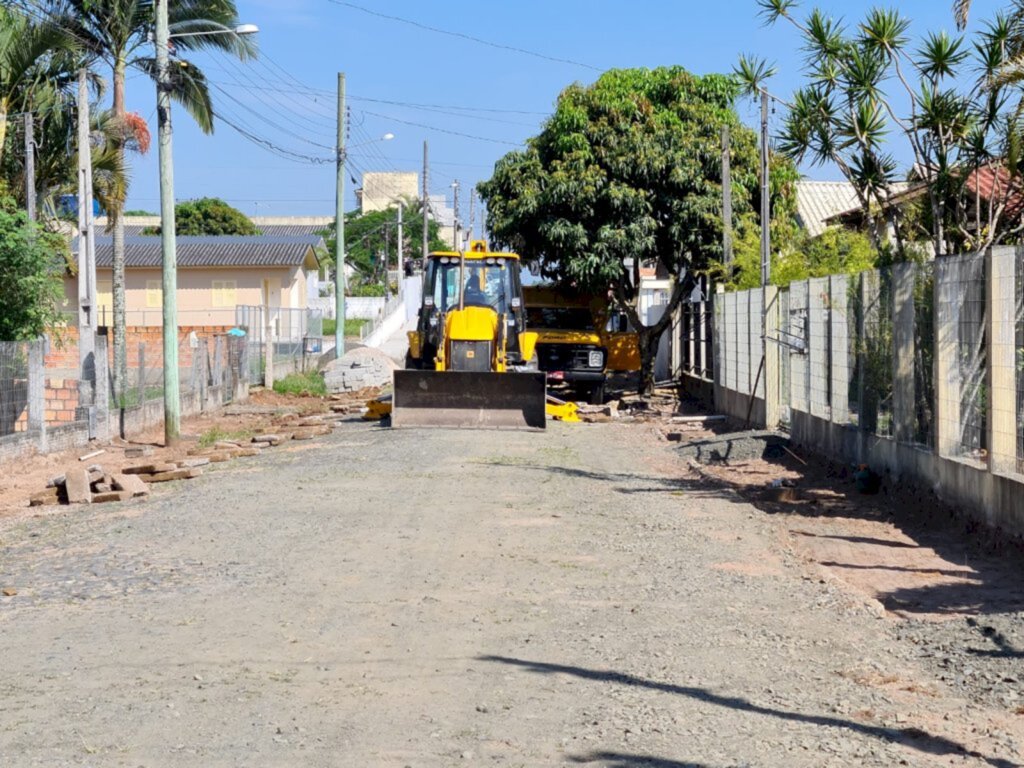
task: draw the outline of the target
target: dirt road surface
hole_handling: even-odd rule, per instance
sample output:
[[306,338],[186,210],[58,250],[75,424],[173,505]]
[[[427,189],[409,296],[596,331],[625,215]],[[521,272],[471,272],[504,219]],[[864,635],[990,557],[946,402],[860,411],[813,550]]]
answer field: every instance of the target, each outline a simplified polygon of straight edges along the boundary
[[0,766],[654,766],[658,768],[754,766],[1020,766],[1023,717],[1012,699],[983,699],[942,674],[942,653],[927,654],[929,624],[909,626],[872,599],[808,561],[776,519],[730,493],[690,477],[668,446],[642,425],[553,425],[545,434],[388,430],[354,422],[321,441],[234,462],[135,506],[62,508],[0,520],[0,585],[18,592],[0,600]]

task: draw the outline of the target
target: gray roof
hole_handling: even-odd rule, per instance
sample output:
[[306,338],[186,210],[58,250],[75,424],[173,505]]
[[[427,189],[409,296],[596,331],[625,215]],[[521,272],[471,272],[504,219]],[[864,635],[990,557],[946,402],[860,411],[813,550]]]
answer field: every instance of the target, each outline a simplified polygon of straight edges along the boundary
[[859,202],[853,185],[845,181],[819,181],[799,180],[796,185],[798,222],[811,237],[821,234],[827,227],[826,220],[837,214],[858,206]]
[[[322,242],[321,236],[307,234],[288,236],[180,236],[175,240],[178,267],[299,267],[305,262],[310,251]],[[125,236],[126,268],[160,267],[162,263],[161,238],[150,236]],[[105,236],[96,238],[96,266],[102,268],[112,267],[113,255],[112,237]]]
[[[264,225],[256,224],[257,228],[264,236],[273,237],[287,237],[317,234],[331,225]],[[149,226],[126,224],[125,229],[126,236],[159,236],[144,234],[144,230],[149,229]]]

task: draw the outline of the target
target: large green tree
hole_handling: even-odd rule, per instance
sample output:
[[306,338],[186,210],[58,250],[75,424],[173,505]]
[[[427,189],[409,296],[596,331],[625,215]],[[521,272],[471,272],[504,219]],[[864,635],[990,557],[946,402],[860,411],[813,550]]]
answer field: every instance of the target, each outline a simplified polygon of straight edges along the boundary
[[[256,235],[260,233],[258,229],[244,213],[218,198],[201,198],[178,203],[175,207],[176,234],[185,236]],[[154,227],[146,230],[145,234],[160,235],[160,227]]]
[[[122,124],[122,136],[114,141],[114,150],[122,155],[135,133],[125,106],[125,88],[128,71],[133,69],[156,78],[155,52],[151,37],[155,21],[154,0],[35,0],[35,4],[56,19],[97,60],[109,65],[112,75],[113,118]],[[167,0],[175,55],[172,61],[171,98],[185,108],[204,132],[212,133],[214,124],[214,114],[210,92],[203,71],[194,63],[183,58],[182,53],[204,48],[228,51],[244,59],[255,54],[255,43],[250,39],[235,35],[232,31],[238,24],[236,3],[232,0]],[[127,356],[125,332],[124,233],[123,209],[127,191],[126,185],[120,196],[112,200],[108,212],[113,232],[114,391],[119,397],[127,379]]]
[[[641,391],[650,393],[654,383],[653,370],[658,342],[679,302],[691,292],[697,274],[722,258],[721,130],[726,124],[731,128],[733,207],[737,220],[750,219],[758,201],[757,141],[753,132],[740,124],[733,106],[740,90],[734,78],[721,75],[696,76],[679,67],[607,71],[592,86],[571,85],[560,94],[554,113],[524,150],[513,151],[497,162],[492,178],[478,187],[488,209],[488,229],[498,244],[511,248],[538,265],[543,276],[590,291],[606,292],[638,329],[642,362]],[[654,266],[675,279],[666,310],[659,320],[650,324],[637,311],[641,266]],[[789,186],[779,191],[793,194]]]

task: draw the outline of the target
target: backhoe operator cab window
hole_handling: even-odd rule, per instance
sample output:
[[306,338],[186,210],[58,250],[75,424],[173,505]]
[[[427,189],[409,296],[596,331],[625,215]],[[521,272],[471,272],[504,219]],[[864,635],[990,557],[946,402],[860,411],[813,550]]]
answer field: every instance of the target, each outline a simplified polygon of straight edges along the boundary
[[[466,260],[464,274],[464,304],[468,306],[490,307],[500,314],[508,312],[508,298],[514,295],[511,269],[504,258],[482,260]],[[459,303],[459,283],[462,270],[458,258],[444,258],[432,262],[430,274],[434,304],[442,313],[458,307]]]

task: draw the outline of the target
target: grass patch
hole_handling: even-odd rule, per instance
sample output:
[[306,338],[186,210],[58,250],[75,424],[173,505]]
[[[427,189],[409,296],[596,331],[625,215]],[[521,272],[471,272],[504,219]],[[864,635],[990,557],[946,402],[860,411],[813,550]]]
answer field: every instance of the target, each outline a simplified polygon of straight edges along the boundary
[[[346,318],[345,323],[345,337],[355,337],[359,336],[361,328],[369,322],[367,319],[360,319]],[[328,318],[323,319],[323,333],[324,337],[331,337],[335,335],[337,323],[336,319]]]
[[273,389],[276,393],[304,396],[326,396],[328,393],[322,374],[312,371],[304,373],[291,373],[282,379],[273,381]]
[[254,433],[252,429],[234,430],[226,430],[218,426],[214,426],[202,434],[199,439],[199,446],[204,448],[209,447],[220,441],[233,441],[250,440]]

